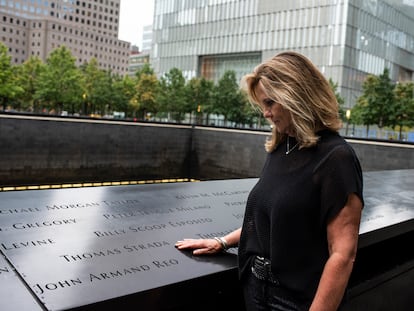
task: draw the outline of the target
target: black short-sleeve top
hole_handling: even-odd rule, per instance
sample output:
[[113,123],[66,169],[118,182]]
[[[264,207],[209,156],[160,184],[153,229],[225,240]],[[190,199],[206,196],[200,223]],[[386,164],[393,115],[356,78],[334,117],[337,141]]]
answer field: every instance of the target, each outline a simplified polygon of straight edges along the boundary
[[[291,292],[293,296],[307,303],[311,302],[316,291],[325,263],[329,257],[327,241],[327,224],[345,205],[349,194],[356,193],[363,203],[363,187],[361,167],[352,147],[337,133],[328,130],[318,131],[319,141],[315,147],[296,149],[286,155],[286,144],[282,143],[268,156],[260,177],[257,183],[250,192],[247,202],[239,247],[239,266],[240,278],[243,279],[251,265],[252,258],[256,255],[263,256],[270,259],[272,272],[279,281],[282,287]],[[291,137],[290,146],[297,144]]]

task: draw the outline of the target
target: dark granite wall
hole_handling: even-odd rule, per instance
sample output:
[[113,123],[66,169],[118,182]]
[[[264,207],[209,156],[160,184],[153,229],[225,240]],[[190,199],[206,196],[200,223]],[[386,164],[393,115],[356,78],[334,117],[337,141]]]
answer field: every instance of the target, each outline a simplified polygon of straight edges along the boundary
[[[0,114],[0,186],[57,183],[64,183],[154,179],[163,178],[174,178],[219,179],[257,177],[265,161],[266,155],[263,147],[267,134],[263,132],[226,129],[181,125],[123,122],[107,122],[99,120],[92,120],[4,115]],[[406,169],[414,169],[414,144],[397,144],[358,140],[349,140],[360,159],[364,171]]]
[[192,170],[199,179],[218,179],[237,178],[256,177],[259,175],[266,158],[266,153],[264,149],[264,143],[268,133],[249,131],[231,130],[211,128],[195,127],[193,135],[193,159],[196,165],[192,165]]
[[[264,144],[268,133],[252,131],[224,130],[210,128],[196,127],[194,132],[193,143],[197,157],[198,169],[197,174],[201,179],[258,177],[265,161],[266,153],[264,150]],[[347,139],[355,151],[360,160],[363,171],[395,170],[404,169],[414,169],[414,144],[357,139]]]
[[152,179],[162,177],[167,178],[176,178],[188,175],[188,156],[191,144],[191,127],[171,126],[145,126],[132,123],[87,122],[81,120],[49,119],[26,119],[0,118],[0,184],[6,185],[85,182]]

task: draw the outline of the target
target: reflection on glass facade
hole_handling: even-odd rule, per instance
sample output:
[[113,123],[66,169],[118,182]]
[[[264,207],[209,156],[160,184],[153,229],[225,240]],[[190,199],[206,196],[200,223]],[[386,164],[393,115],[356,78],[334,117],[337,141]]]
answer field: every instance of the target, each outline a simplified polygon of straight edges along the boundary
[[201,56],[199,60],[199,70],[198,68],[199,75],[216,82],[220,79],[227,70],[232,70],[236,72],[236,77],[240,78],[250,72],[261,60],[261,53],[246,53],[242,54],[233,54],[219,55]]
[[187,79],[201,74],[216,80],[223,68],[233,69],[240,75],[253,69],[255,65],[279,52],[286,50],[295,50],[308,56],[321,70],[326,76],[338,84],[347,106],[352,106],[361,92],[361,86],[367,74],[380,74],[385,67],[389,68],[393,80],[412,80],[414,68],[414,0],[292,0],[286,1],[264,0],[155,0],[155,10],[153,30],[152,64],[159,75],[175,67],[181,68]]

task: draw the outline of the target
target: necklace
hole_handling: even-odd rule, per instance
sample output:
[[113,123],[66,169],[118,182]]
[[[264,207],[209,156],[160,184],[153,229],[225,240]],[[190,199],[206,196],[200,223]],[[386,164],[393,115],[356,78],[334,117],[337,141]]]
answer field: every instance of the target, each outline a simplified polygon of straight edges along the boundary
[[299,142],[298,142],[291,148],[289,148],[289,136],[287,136],[287,148],[285,154],[288,155],[290,153],[298,146]]

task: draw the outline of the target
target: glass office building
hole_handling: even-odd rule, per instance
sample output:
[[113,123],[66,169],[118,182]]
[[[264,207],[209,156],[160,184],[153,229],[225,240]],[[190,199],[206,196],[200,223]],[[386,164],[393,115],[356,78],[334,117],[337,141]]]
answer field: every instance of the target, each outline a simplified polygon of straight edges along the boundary
[[346,106],[351,107],[361,92],[361,86],[367,74],[381,74],[386,66],[389,70],[394,81],[413,80],[414,62],[414,0],[215,0],[155,0],[155,7],[153,29],[153,41],[151,61],[156,72],[162,74],[174,67],[180,68],[186,77],[203,76],[217,81],[227,68],[235,70],[239,78],[253,69],[255,65],[279,52],[286,50],[295,50],[308,56],[327,77],[338,83],[341,94],[346,99]]

